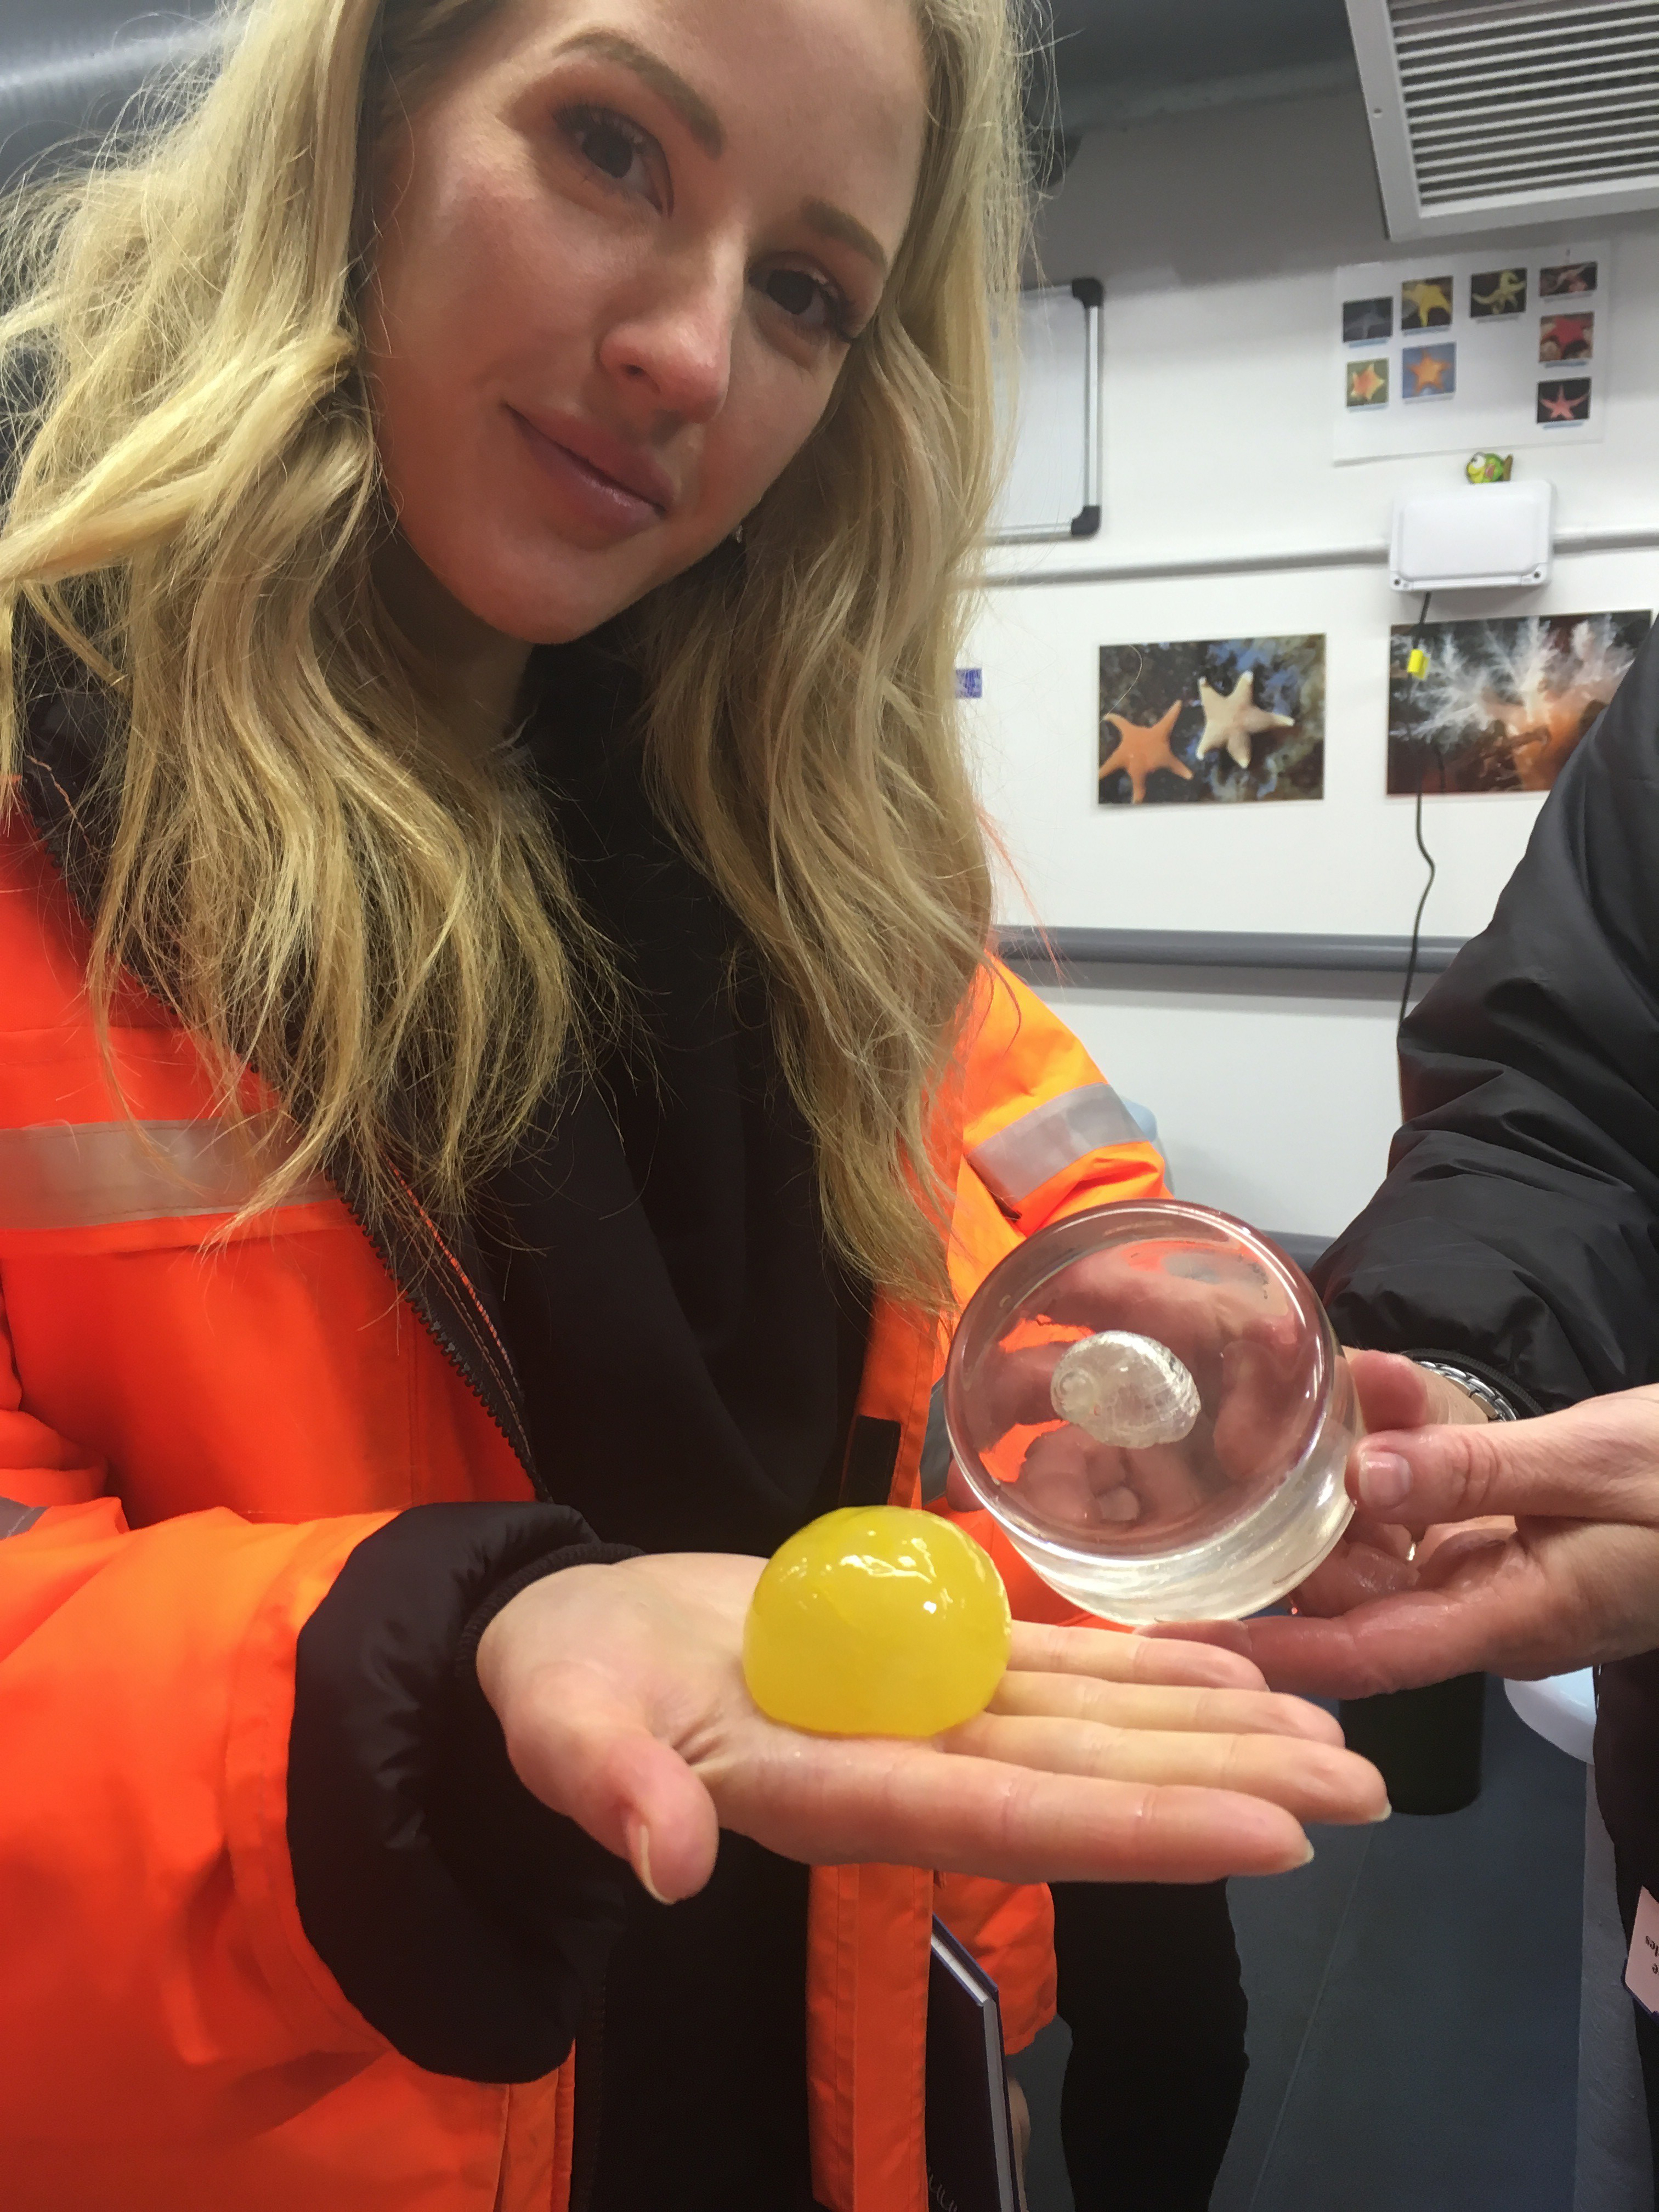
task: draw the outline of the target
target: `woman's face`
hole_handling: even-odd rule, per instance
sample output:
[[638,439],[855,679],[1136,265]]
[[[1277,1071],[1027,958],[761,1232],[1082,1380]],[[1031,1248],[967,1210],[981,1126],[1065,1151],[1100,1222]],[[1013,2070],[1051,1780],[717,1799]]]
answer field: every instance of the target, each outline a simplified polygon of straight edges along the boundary
[[509,0],[416,116],[379,196],[380,237],[366,331],[382,462],[405,541],[450,595],[490,629],[526,643],[580,636],[696,561],[732,531],[801,447],[822,416],[852,343],[872,315],[908,222],[922,147],[926,78],[908,0]]

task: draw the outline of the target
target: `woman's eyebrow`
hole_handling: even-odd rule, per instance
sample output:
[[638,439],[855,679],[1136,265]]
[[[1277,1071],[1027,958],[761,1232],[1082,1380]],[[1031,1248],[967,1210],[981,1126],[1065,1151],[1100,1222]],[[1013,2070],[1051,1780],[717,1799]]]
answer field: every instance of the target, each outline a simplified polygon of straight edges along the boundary
[[887,253],[872,233],[853,216],[827,202],[811,198],[801,208],[801,219],[808,228],[847,245],[871,261],[884,276],[889,267]]
[[632,72],[677,112],[698,145],[713,159],[719,159],[725,149],[726,134],[720,119],[707,100],[661,58],[619,33],[593,30],[576,33],[561,46],[561,52],[585,52],[615,63]]
[[[558,51],[589,52],[629,70],[678,114],[696,141],[712,159],[719,159],[726,145],[724,128],[711,105],[672,67],[648,49],[620,33],[595,29],[576,33]],[[853,216],[829,203],[812,198],[803,204],[800,216],[807,227],[854,248],[884,276],[889,267],[887,253],[874,235]]]

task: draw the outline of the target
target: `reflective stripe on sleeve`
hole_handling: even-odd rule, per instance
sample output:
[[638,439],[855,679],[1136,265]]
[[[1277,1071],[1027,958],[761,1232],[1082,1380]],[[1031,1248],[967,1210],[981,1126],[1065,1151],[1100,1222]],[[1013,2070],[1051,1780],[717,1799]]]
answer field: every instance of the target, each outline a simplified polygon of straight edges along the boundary
[[[0,1231],[78,1230],[126,1223],[235,1212],[247,1201],[260,1178],[262,1161],[222,1125],[208,1120],[82,1124],[52,1123],[0,1130]],[[284,1205],[319,1203],[334,1195],[326,1178],[314,1174],[295,1188]]]
[[968,1158],[995,1198],[1006,1206],[1017,1206],[1024,1197],[1096,1150],[1120,1144],[1145,1142],[1145,1135],[1109,1085],[1103,1081],[1083,1085],[1044,1102],[969,1151]]
[[40,1518],[46,1509],[40,1506],[29,1506],[8,1498],[0,1498],[0,1540],[25,1533]]

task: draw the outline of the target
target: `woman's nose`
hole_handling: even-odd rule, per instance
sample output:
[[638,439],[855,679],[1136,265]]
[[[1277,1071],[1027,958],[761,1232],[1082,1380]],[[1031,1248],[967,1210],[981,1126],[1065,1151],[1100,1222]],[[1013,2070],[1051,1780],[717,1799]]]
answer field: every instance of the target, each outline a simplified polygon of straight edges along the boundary
[[695,266],[678,269],[648,301],[636,300],[608,329],[599,349],[601,366],[630,391],[636,405],[643,397],[653,410],[691,422],[707,422],[720,412],[729,390],[736,321],[743,310],[745,285],[744,270],[711,258]]

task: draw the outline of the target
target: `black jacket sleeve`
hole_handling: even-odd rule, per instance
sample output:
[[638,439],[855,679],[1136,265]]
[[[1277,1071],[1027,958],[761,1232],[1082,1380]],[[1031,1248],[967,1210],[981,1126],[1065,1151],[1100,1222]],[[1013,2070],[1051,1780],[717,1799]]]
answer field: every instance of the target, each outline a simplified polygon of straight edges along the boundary
[[424,1504],[399,1514],[358,1546],[299,1637],[289,1765],[288,1837],[300,1915],[307,1936],[353,2004],[402,2054],[428,2070],[488,2082],[536,2080],[562,2062],[602,1983],[609,1948],[623,1920],[629,1869],[526,1790],[511,1767],[501,1729],[477,1683],[473,1656],[484,1626],[512,1595],[546,1572],[632,1556],[629,1547],[598,1544],[579,1516],[562,1505],[481,1504]]
[[1466,947],[1407,1021],[1401,1041],[1403,1125],[1393,1144],[1387,1181],[1321,1263],[1316,1279],[1339,1333],[1348,1343],[1452,1359],[1504,1386],[1522,1411],[1553,1410],[1599,1393],[1659,1380],[1659,630],[1653,631],[1601,722],[1571,757],[1486,931]]

